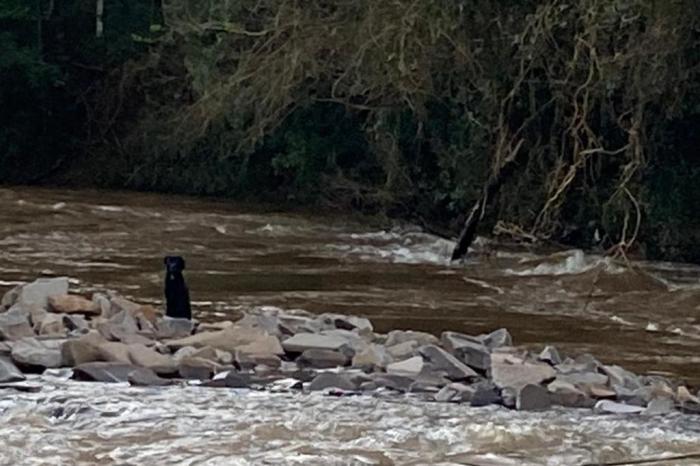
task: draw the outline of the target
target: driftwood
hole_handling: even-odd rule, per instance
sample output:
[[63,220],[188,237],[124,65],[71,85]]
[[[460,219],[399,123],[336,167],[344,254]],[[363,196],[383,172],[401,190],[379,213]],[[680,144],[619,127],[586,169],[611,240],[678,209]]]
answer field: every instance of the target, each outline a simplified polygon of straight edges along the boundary
[[467,253],[469,247],[475,239],[478,225],[483,218],[490,202],[495,196],[506,179],[513,173],[516,166],[516,156],[520,151],[522,140],[516,147],[511,156],[505,161],[501,167],[493,172],[489,177],[483,189],[480,197],[472,207],[461,231],[455,247],[452,252],[451,261],[462,259]]

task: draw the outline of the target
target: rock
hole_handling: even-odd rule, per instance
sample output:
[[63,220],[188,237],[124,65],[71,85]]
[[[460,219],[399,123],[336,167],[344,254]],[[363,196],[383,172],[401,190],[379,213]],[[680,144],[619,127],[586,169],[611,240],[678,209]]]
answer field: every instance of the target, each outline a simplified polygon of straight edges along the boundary
[[387,352],[384,346],[376,344],[370,344],[363,350],[355,355],[352,360],[352,367],[361,368],[368,371],[375,371],[379,369],[385,369],[387,365],[391,363],[392,361]]
[[133,364],[137,366],[154,369],[158,374],[175,368],[175,363],[172,357],[161,354],[150,348],[140,344],[136,344],[132,345],[129,345],[129,356]]
[[478,407],[499,403],[502,401],[498,388],[490,381],[484,381],[473,385],[474,392],[471,398],[471,406]]
[[432,345],[439,345],[439,341],[438,338],[431,334],[424,332],[405,330],[394,330],[389,332],[385,344],[386,348],[392,346],[409,341],[414,341],[418,344],[415,346]]
[[655,398],[650,401],[646,408],[643,412],[643,414],[648,415],[663,415],[671,413],[675,410],[675,405],[672,399],[663,397],[665,398]]
[[20,392],[33,393],[37,393],[41,391],[42,387],[43,386],[39,385],[23,382],[15,382],[11,383],[0,383],[0,389],[8,389],[15,390]]
[[165,344],[173,350],[186,346],[200,347],[209,346],[213,348],[235,353],[238,348],[253,342],[262,338],[266,338],[269,335],[261,330],[235,326],[226,328],[222,330],[210,332],[200,332],[190,336],[166,341]]
[[184,346],[176,351],[173,355],[173,357],[175,361],[179,362],[185,358],[190,357],[195,353],[197,352],[197,348],[196,348],[192,346]]
[[[345,340],[347,349],[352,349],[351,356],[364,350],[369,344],[367,340],[353,331],[339,329],[325,330],[319,334],[325,336]],[[342,351],[346,351],[346,349],[341,348]]]
[[140,330],[136,321],[127,311],[121,311],[108,320],[97,325],[98,331],[103,335],[105,339],[115,341],[121,341],[127,343],[123,340],[128,339],[130,335],[135,335]]
[[332,388],[336,388],[341,390],[352,391],[356,390],[358,388],[343,374],[329,372],[325,372],[317,375],[310,383],[308,387],[310,391],[318,391]]
[[387,347],[386,346],[386,351],[390,357],[396,360],[406,359],[411,357],[417,355],[418,351],[419,343],[416,341],[411,340]]
[[369,333],[373,332],[373,326],[368,318],[338,314],[325,313],[318,316],[317,320],[325,327],[331,327],[344,330],[355,330],[361,333]]
[[590,397],[597,399],[614,399],[617,397],[617,393],[613,390],[604,385],[593,384],[581,386],[587,393]]
[[288,339],[283,342],[282,345],[285,351],[295,353],[301,353],[306,350],[311,349],[340,350],[343,346],[347,346],[347,340],[336,336],[331,336],[307,333],[299,333]]
[[628,405],[608,400],[600,400],[595,404],[594,408],[594,412],[601,414],[638,414],[644,412],[645,408],[638,406]]
[[135,386],[163,386],[172,385],[173,381],[159,377],[153,370],[145,368],[138,368],[128,373],[127,378],[130,385]]
[[546,346],[543,351],[539,355],[537,360],[548,363],[554,366],[561,364],[562,360],[557,349],[553,346]]
[[11,360],[5,357],[0,357],[0,383],[6,383],[22,381],[26,380],[26,378],[18,368],[14,364]]
[[337,351],[320,349],[308,349],[303,352],[296,362],[302,367],[310,367],[322,369],[327,368],[333,368],[345,366],[350,362],[350,359],[344,354]]
[[311,314],[306,315],[278,314],[279,324],[279,328],[282,334],[293,335],[301,333],[317,333],[323,330],[323,326],[316,318],[311,316]]
[[579,408],[592,408],[595,403],[595,401],[589,398],[586,393],[580,390],[570,383],[556,379],[548,385],[547,388],[550,394],[550,401],[554,404],[566,407]]
[[604,386],[608,383],[608,378],[606,375],[595,372],[574,372],[566,374],[560,374],[556,376],[557,379],[566,382],[570,383],[585,391],[590,390],[587,388],[595,385],[600,386]]
[[553,368],[546,364],[527,363],[519,364],[509,364],[494,360],[491,369],[491,378],[496,385],[501,388],[510,387],[510,388],[519,389],[529,384],[538,385],[555,378],[556,374]]
[[35,336],[29,321],[29,313],[17,307],[13,307],[12,309],[0,315],[0,339],[5,340],[18,340],[22,338]]
[[129,364],[125,364],[104,362],[91,362],[76,366],[73,371],[72,379],[83,381],[93,381],[109,383],[124,382],[128,381],[128,374],[139,368]]
[[507,346],[513,346],[512,338],[508,330],[504,328],[502,328],[489,333],[489,334],[478,337],[488,348],[493,349],[502,347]]
[[35,305],[41,308],[47,308],[50,297],[61,295],[65,295],[68,293],[69,283],[68,278],[63,277],[57,278],[42,278],[21,287],[17,301],[20,306],[27,308]]
[[156,324],[156,337],[159,339],[173,339],[184,338],[191,335],[194,330],[194,321],[187,319],[181,319],[166,317],[158,320]]
[[102,310],[94,303],[92,301],[80,296],[65,294],[59,294],[48,297],[48,308],[51,312],[65,314],[77,314],[99,316]]
[[100,356],[100,360],[116,363],[131,364],[132,362],[130,355],[130,347],[125,344],[117,342],[107,342],[105,341],[98,346],[98,352]]
[[230,371],[224,378],[224,385],[229,388],[250,388],[250,379],[234,372]]
[[401,361],[389,364],[386,369],[388,374],[400,375],[410,377],[415,377],[419,375],[423,369],[424,363],[423,358],[419,356],[417,356]]
[[235,352],[234,359],[237,366],[242,370],[249,370],[255,368],[256,366],[263,365],[273,368],[279,368],[282,362],[278,356],[271,354],[260,354]]
[[27,366],[32,369],[39,368],[54,368],[61,367],[63,360],[60,347],[50,347],[48,342],[44,343],[32,337],[28,337],[15,342],[12,348],[12,358],[15,363],[23,366]]
[[74,366],[89,362],[99,361],[103,359],[100,349],[100,345],[107,342],[96,332],[91,332],[79,338],[65,341],[61,347],[61,354],[64,366]]
[[92,300],[93,306],[100,310],[100,316],[105,319],[109,319],[120,311],[116,308],[112,312],[112,305],[109,299],[105,295],[98,293],[93,293]]
[[213,372],[210,368],[202,366],[194,366],[186,363],[182,363],[178,368],[178,372],[180,377],[184,379],[203,380],[208,380],[212,378]]
[[491,360],[490,349],[480,341],[472,337],[454,332],[443,332],[442,337],[442,342],[445,349],[454,355],[464,363],[473,368],[480,370],[487,370],[491,365]]
[[70,331],[83,331],[89,329],[89,325],[87,321],[83,316],[79,315],[63,315],[63,323],[66,328]]
[[637,376],[631,372],[628,371],[619,366],[613,365],[603,366],[600,368],[604,374],[608,377],[611,385],[621,386],[631,390],[635,390],[641,388],[642,386],[641,382]]
[[215,349],[209,346],[205,346],[195,350],[192,354],[190,354],[188,358],[195,358],[208,360],[212,362],[217,361],[217,354]]
[[414,382],[414,378],[403,376],[403,375],[374,373],[372,375],[371,382],[377,387],[381,387],[405,393],[410,391]]
[[463,380],[478,377],[477,373],[469,367],[461,362],[455,357],[436,345],[425,345],[418,349],[419,353],[437,370],[445,373],[446,377],[452,380]]
[[516,405],[516,409],[520,411],[540,411],[548,409],[551,405],[550,397],[547,389],[539,385],[528,384],[518,390]]
[[10,309],[18,301],[21,290],[23,285],[18,285],[6,292],[0,300],[0,311],[4,311]]
[[66,335],[66,328],[64,324],[64,314],[47,314],[41,321],[38,325],[35,326],[35,330],[38,335]]
[[282,355],[284,354],[284,350],[278,338],[272,335],[261,335],[259,338],[247,344],[239,346],[236,350],[242,353],[257,354]]
[[697,397],[691,394],[687,387],[683,386],[679,386],[676,393],[676,399],[679,403],[684,404],[688,404],[692,403],[693,404],[700,405],[700,399]]
[[435,401],[442,402],[470,402],[476,389],[471,386],[460,383],[452,383],[441,388],[439,392],[434,397]]

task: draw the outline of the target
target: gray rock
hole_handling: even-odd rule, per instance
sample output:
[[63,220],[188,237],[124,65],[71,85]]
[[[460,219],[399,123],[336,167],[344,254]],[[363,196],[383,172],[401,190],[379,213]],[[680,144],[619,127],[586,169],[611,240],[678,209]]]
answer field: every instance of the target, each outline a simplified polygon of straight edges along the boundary
[[547,388],[550,394],[550,399],[552,403],[560,406],[576,408],[592,408],[595,403],[595,401],[587,396],[587,394],[570,383],[556,379],[548,385]]
[[8,311],[0,315],[0,340],[17,340],[22,338],[34,336],[34,332],[30,324],[29,317],[29,313],[16,306]]
[[370,344],[363,350],[355,355],[352,360],[352,366],[370,371],[371,370],[385,369],[387,365],[391,363],[392,360],[384,346],[376,344]]
[[74,366],[89,362],[99,361],[103,359],[100,350],[100,345],[107,342],[97,332],[92,332],[76,339],[71,339],[64,342],[61,348],[61,354],[64,366]]
[[98,331],[102,334],[105,339],[115,341],[121,341],[127,343],[124,340],[128,338],[128,336],[138,334],[139,328],[136,319],[131,314],[126,311],[121,311],[113,316],[106,322],[100,323],[97,327]]
[[278,338],[273,335],[264,335],[261,335],[253,341],[240,346],[236,349],[239,353],[277,355],[284,355],[284,350]]
[[436,370],[444,372],[447,378],[454,380],[463,380],[478,377],[477,373],[469,367],[461,362],[455,357],[442,349],[434,345],[426,345],[419,348],[419,352]]
[[10,383],[0,383],[0,389],[9,389],[21,392],[32,393],[37,393],[41,391],[42,387],[41,385],[33,384],[25,382],[14,382]]
[[489,348],[476,338],[454,332],[443,332],[441,339],[445,349],[469,366],[479,370],[487,370],[491,364],[491,357]]
[[372,374],[372,382],[377,387],[381,387],[405,393],[410,391],[414,382],[413,378],[400,375],[375,373],[376,374]]
[[128,374],[139,368],[129,364],[124,364],[104,362],[91,362],[76,366],[73,371],[72,379],[83,381],[93,381],[109,383],[124,382],[128,381]]
[[92,297],[92,303],[95,308],[100,310],[100,316],[105,319],[110,319],[114,315],[120,311],[115,307],[113,312],[112,309],[112,305],[108,297],[102,294],[98,293],[94,293]]
[[418,354],[418,349],[419,345],[418,341],[410,340],[390,346],[387,346],[386,349],[387,354],[393,359],[400,360],[409,358]]
[[635,390],[641,388],[642,384],[639,378],[631,372],[626,370],[619,366],[613,365],[603,366],[600,368],[605,375],[609,378],[611,385],[621,386],[631,390]]
[[423,369],[424,363],[423,358],[419,356],[417,356],[401,361],[389,364],[386,369],[388,374],[400,375],[410,377],[415,377],[419,375]]
[[342,346],[347,346],[347,340],[341,337],[307,333],[299,333],[284,341],[282,345],[285,351],[295,353],[301,353],[306,350],[310,349],[341,350]]
[[373,332],[373,326],[367,318],[355,316],[351,316],[339,314],[326,313],[320,315],[317,319],[321,324],[323,326],[327,328],[334,328],[346,330],[355,330],[361,333]]
[[460,383],[451,383],[441,388],[439,392],[434,396],[435,401],[444,402],[470,402],[476,390],[474,387]]
[[207,367],[201,366],[195,366],[184,363],[178,366],[178,370],[179,376],[184,379],[201,380],[208,380],[212,378],[213,373],[211,369]]
[[196,348],[192,346],[186,346],[179,349],[173,354],[173,358],[178,362],[179,362],[185,358],[191,357],[192,356],[197,352],[197,348]]
[[4,311],[9,309],[15,304],[19,298],[20,293],[23,285],[18,285],[6,292],[0,300],[0,311]]
[[650,401],[646,408],[643,412],[643,414],[648,415],[663,415],[671,413],[675,410],[675,404],[673,400],[669,398],[661,397],[663,398],[655,398]]
[[48,304],[48,300],[50,296],[64,295],[68,293],[69,281],[67,277],[60,277],[58,278],[41,278],[33,282],[23,286],[20,290],[17,302],[21,307],[30,308],[33,304],[42,308],[47,308]]
[[513,342],[512,337],[507,329],[502,328],[494,331],[488,334],[478,337],[488,348],[493,349],[502,347],[507,346],[512,346]]
[[280,358],[273,354],[256,354],[237,352],[234,355],[235,364],[242,370],[249,370],[255,368],[256,366],[263,365],[272,368],[276,368],[280,367],[282,362]]
[[22,381],[26,380],[26,378],[18,368],[14,364],[11,360],[5,357],[0,357],[0,383],[6,383]]
[[510,364],[495,360],[491,366],[491,377],[493,381],[498,387],[502,388],[511,387],[509,388],[519,389],[529,384],[538,385],[555,378],[556,374],[554,370],[547,364],[526,363],[520,364]]
[[331,388],[335,388],[348,391],[353,391],[358,388],[350,381],[348,377],[343,374],[329,372],[325,372],[317,375],[310,383],[308,387],[310,391],[319,391]]
[[12,358],[15,363],[23,366],[27,366],[31,368],[54,368],[61,367],[63,361],[60,346],[50,347],[48,342],[42,342],[34,338],[24,338],[15,342],[12,348]]
[[551,405],[551,401],[547,389],[539,385],[528,384],[518,390],[516,405],[516,409],[522,411],[540,411],[548,409]]
[[320,333],[320,335],[327,336],[344,340],[346,343],[345,348],[340,349],[346,352],[348,348],[352,350],[351,356],[360,352],[366,348],[369,344],[368,340],[352,331],[340,329],[335,329],[331,330],[325,330]]
[[176,365],[172,357],[161,354],[149,347],[139,344],[135,344],[133,345],[129,345],[129,356],[133,364],[137,366],[154,369],[157,373],[161,373],[170,369],[175,369]]
[[230,370],[226,375],[224,379],[224,385],[229,388],[250,388],[250,378]]
[[63,323],[66,328],[70,331],[83,331],[89,329],[89,325],[87,321],[83,316],[79,315],[63,315]]
[[543,351],[539,354],[538,359],[539,361],[546,362],[554,366],[561,364],[562,360],[557,349],[553,346],[546,346]]
[[601,414],[638,414],[644,412],[645,408],[638,406],[628,405],[608,400],[600,400],[595,404],[594,409],[595,412]]
[[484,381],[473,385],[474,392],[471,398],[471,406],[478,407],[499,403],[502,401],[498,388],[490,381]]
[[557,379],[566,382],[570,383],[578,387],[578,388],[586,390],[588,387],[596,385],[601,386],[605,386],[608,381],[608,376],[595,372],[574,372],[566,374],[560,374],[556,376]]
[[130,347],[124,343],[114,342],[107,342],[105,341],[98,345],[98,353],[101,360],[108,362],[128,364],[132,363],[130,355]]
[[163,386],[172,385],[173,381],[159,377],[153,370],[145,368],[138,368],[128,373],[127,378],[130,385],[135,386]]
[[337,351],[321,349],[308,349],[303,352],[296,362],[302,367],[310,367],[322,369],[327,368],[335,368],[341,366],[346,366],[351,361],[346,355]]
[[432,345],[438,345],[439,341],[438,338],[431,334],[424,332],[405,330],[394,330],[388,333],[385,345],[386,347],[390,347],[402,343],[409,341],[414,341],[418,344],[415,346]]
[[64,324],[64,314],[48,314],[35,326],[35,330],[38,335],[66,335],[67,330]]
[[189,319],[182,319],[165,317],[158,320],[156,326],[156,337],[159,339],[174,339],[187,337],[193,333],[194,329],[194,322]]

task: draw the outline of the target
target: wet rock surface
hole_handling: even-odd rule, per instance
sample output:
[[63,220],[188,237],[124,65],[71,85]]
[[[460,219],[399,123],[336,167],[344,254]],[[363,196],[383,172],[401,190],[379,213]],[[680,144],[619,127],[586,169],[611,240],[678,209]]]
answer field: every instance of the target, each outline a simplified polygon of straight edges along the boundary
[[9,385],[25,382],[26,374],[71,367],[73,379],[82,381],[119,382],[141,387],[156,387],[197,383],[205,387],[283,391],[319,392],[337,396],[359,393],[388,396],[414,395],[430,401],[478,406],[497,405],[521,411],[545,411],[554,406],[589,409],[598,414],[663,416],[675,412],[700,413],[700,400],[689,388],[660,376],[640,376],[618,366],[603,364],[590,354],[562,356],[552,345],[536,351],[516,347],[508,330],[501,328],[487,334],[470,335],[445,330],[439,337],[422,332],[398,329],[385,334],[376,333],[369,319],[332,313],[315,316],[306,312],[266,311],[248,314],[236,322],[197,322],[165,318],[154,307],[141,305],[115,295],[95,293],[92,299],[68,294],[67,279],[42,280],[13,289],[2,298],[4,311],[0,315],[0,384]]

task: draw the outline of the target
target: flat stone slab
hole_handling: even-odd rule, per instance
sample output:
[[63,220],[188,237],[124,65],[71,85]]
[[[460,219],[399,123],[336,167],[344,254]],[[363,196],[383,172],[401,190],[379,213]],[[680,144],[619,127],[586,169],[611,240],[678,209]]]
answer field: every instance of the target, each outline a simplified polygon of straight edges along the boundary
[[441,348],[434,345],[425,345],[418,349],[419,353],[428,361],[431,363],[434,369],[445,372],[446,377],[452,380],[462,380],[477,377],[479,376],[475,371],[452,355]]
[[510,364],[498,361],[494,361],[491,367],[491,377],[494,383],[501,388],[513,388],[517,390],[529,384],[533,384],[538,385],[555,378],[556,374],[553,368],[546,364],[522,363],[524,364]]
[[310,349],[339,350],[345,345],[347,345],[347,340],[337,336],[332,336],[308,333],[299,333],[282,342],[282,346],[286,352],[300,353]]

